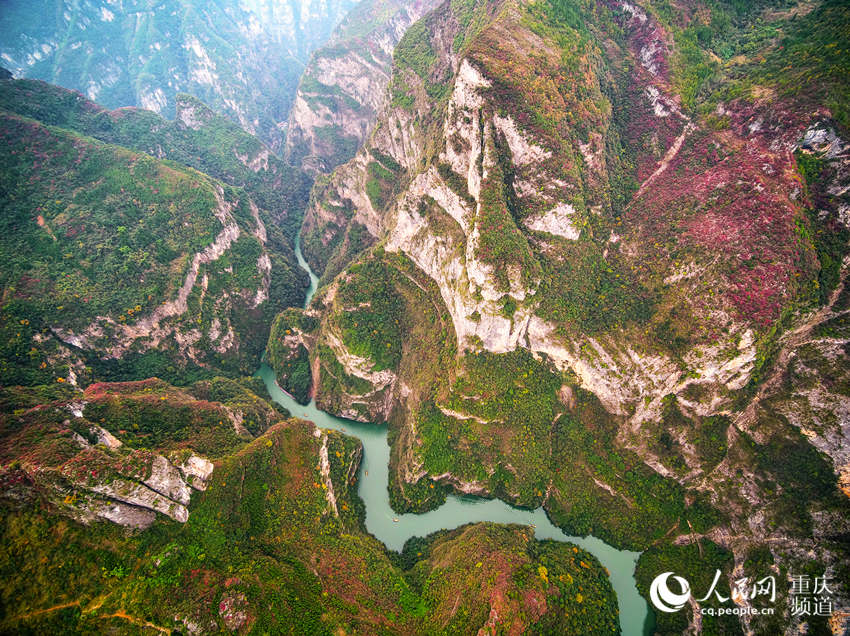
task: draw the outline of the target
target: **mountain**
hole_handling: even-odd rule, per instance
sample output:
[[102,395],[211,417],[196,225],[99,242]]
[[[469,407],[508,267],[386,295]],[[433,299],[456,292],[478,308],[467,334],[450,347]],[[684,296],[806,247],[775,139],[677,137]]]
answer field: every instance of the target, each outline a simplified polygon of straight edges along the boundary
[[141,0],[86,0],[79,2],[41,0],[34,2],[6,1],[0,13],[0,62],[19,77],[39,79],[83,92],[88,98],[110,108],[136,105],[173,119],[177,111],[177,95],[182,92],[194,95],[276,149],[282,148],[288,114],[299,78],[313,50],[324,44],[334,27],[354,4],[353,0],[310,0],[282,3],[260,0],[158,3]]
[[314,172],[326,173],[351,158],[367,136],[383,106],[390,77],[393,50],[409,26],[437,4],[434,0],[417,0],[413,2],[389,0],[365,0],[354,7],[336,29],[327,44],[314,53],[302,75],[290,115],[285,154],[288,161]]
[[362,448],[357,440],[294,418],[271,403],[262,381],[239,376],[255,370],[273,318],[283,307],[302,305],[308,276],[297,267],[292,247],[306,198],[307,175],[279,160],[267,146],[189,95],[178,95],[175,121],[137,108],[104,109],[77,92],[4,74],[0,84],[0,135],[7,149],[0,161],[0,285],[2,289],[0,367],[0,571],[3,577],[0,631],[81,632],[166,630],[181,633],[409,633],[474,632],[483,624],[515,631],[618,633],[616,599],[606,571],[592,555],[566,542],[537,541],[527,527],[477,523],[414,540],[400,553],[391,553],[365,529],[365,506],[355,492]]
[[[845,281],[848,246],[848,60],[845,43],[850,14],[845,3],[603,2],[472,0],[444,3],[409,28],[396,48],[385,106],[356,157],[315,183],[302,230],[305,255],[324,283],[309,309],[280,314],[271,332],[268,352],[282,386],[345,418],[389,423],[392,447],[391,492],[396,509],[423,511],[439,505],[446,490],[501,498],[518,506],[544,507],[554,522],[574,535],[592,532],[615,546],[643,550],[638,579],[646,594],[651,572],[684,571],[697,548],[706,568],[731,571],[762,556],[781,571],[796,572],[812,559],[820,571],[847,572],[848,466]],[[688,609],[673,616],[657,613],[658,631],[756,629],[768,634],[803,620],[795,616],[716,619]],[[826,618],[806,619],[809,624],[826,628]]]
[[259,380],[213,378],[180,389],[158,380],[93,384],[82,393],[65,386],[0,389],[0,540],[4,547],[0,560],[3,582],[0,627],[5,631],[58,632],[152,630],[186,633],[473,633],[482,625],[500,625],[515,632],[535,629],[544,633],[617,633],[616,604],[606,573],[593,556],[567,543],[534,540],[527,527],[477,523],[417,540],[393,556],[363,528],[363,505],[353,489],[362,449],[355,439],[288,417],[267,403]]
[[[90,382],[94,377],[139,379],[156,374],[171,378],[214,369],[253,371],[264,347],[270,320],[281,308],[302,304],[308,278],[297,265],[291,242],[305,183],[302,173],[284,166],[263,144],[189,97],[181,98],[181,120],[172,123],[150,112],[131,109],[106,111],[74,92],[33,81],[4,80],[0,82],[0,115],[7,151],[2,158],[2,285],[4,302],[0,314],[4,340],[1,359],[5,384],[35,384],[59,380]],[[221,181],[185,164],[214,173]]]
[[[842,0],[446,0],[440,3],[365,0],[326,38],[350,3],[149,2],[85,1],[65,4],[3,5],[4,60],[18,75],[32,73],[97,92],[105,108],[77,92],[0,72],[0,514],[0,632],[616,634],[633,616],[619,617],[610,571],[576,544],[535,539],[529,526],[476,523],[410,540],[396,553],[367,531],[358,485],[365,446],[343,431],[325,430],[276,406],[255,373],[263,351],[281,386],[301,403],[388,430],[390,505],[397,513],[434,511],[450,493],[497,499],[525,509],[542,508],[550,521],[570,535],[592,535],[614,548],[638,551],[634,581],[645,598],[664,572],[686,577],[692,594],[679,612],[653,608],[655,634],[840,634],[850,629],[850,453],[848,359],[850,207],[850,10]],[[794,611],[793,577],[829,578],[832,616]],[[776,599],[733,596],[731,585],[773,577]],[[309,306],[302,308],[309,281],[293,250],[299,231],[304,254],[321,279]],[[291,136],[284,146],[281,123],[291,111]],[[155,105],[162,113],[115,104]]]
[[302,212],[307,200],[310,181],[302,171],[287,165],[259,140],[222,116],[217,115],[201,101],[187,94],[177,95],[175,121],[167,120],[149,111],[130,107],[108,111],[78,93],[37,81],[20,80],[0,84],[0,107],[54,126],[69,128],[107,143],[131,148],[160,159],[175,161],[210,175],[231,185],[245,188],[257,205],[272,217],[292,242],[300,225]]

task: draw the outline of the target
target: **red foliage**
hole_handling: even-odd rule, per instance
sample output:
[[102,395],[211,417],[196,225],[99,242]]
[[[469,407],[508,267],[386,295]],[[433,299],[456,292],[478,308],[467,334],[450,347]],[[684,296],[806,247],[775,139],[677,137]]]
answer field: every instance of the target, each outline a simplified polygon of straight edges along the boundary
[[119,382],[101,382],[93,384],[86,388],[84,394],[86,400],[91,400],[104,397],[110,394],[123,395],[139,392],[148,389],[154,390],[168,388],[167,384],[157,378],[149,378],[141,381]]
[[[701,262],[714,262],[710,269],[726,283],[720,287],[726,302],[741,319],[763,329],[771,325],[816,269],[813,252],[800,238],[796,224],[804,222],[802,194],[792,155],[794,142],[804,128],[806,120],[787,110],[763,112],[751,106],[731,110],[732,131],[717,133],[698,131],[686,142],[668,166],[634,202],[625,219],[642,242],[663,245],[667,262],[680,249],[696,249]],[[717,302],[702,299],[702,304]]]

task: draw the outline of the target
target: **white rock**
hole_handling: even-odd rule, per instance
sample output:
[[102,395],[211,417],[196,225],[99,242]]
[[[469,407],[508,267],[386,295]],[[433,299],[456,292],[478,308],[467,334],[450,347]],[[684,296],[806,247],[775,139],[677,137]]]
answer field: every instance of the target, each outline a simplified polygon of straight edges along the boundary
[[525,224],[530,230],[545,232],[555,235],[564,237],[570,240],[576,240],[580,237],[581,230],[574,226],[571,220],[576,211],[570,204],[562,203],[557,206],[543,215],[532,219],[525,220]]

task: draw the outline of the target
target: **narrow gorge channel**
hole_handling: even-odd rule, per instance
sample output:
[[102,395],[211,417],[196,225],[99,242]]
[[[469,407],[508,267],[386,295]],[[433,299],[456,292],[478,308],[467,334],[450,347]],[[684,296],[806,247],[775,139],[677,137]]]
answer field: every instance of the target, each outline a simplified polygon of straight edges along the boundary
[[[363,446],[363,455],[358,477],[358,494],[364,502],[366,511],[365,528],[390,549],[400,551],[407,540],[415,536],[424,536],[443,529],[452,529],[469,523],[484,522],[529,525],[534,528],[536,538],[570,542],[593,554],[608,571],[610,580],[617,597],[622,636],[642,636],[652,632],[652,622],[647,603],[640,595],[636,587],[634,575],[639,552],[617,550],[594,536],[582,537],[568,536],[551,522],[542,508],[531,511],[515,508],[500,500],[465,496],[449,495],[443,506],[424,514],[397,514],[390,507],[388,489],[390,449],[385,426],[356,422],[336,417],[318,409],[313,399],[306,407],[299,404],[277,385],[274,371],[264,363],[256,374],[264,382],[272,398],[296,416],[311,421],[321,428],[338,430],[359,439]],[[319,281],[301,254],[300,235],[296,243],[296,255],[300,266],[309,273],[311,281],[305,305],[309,305]]]

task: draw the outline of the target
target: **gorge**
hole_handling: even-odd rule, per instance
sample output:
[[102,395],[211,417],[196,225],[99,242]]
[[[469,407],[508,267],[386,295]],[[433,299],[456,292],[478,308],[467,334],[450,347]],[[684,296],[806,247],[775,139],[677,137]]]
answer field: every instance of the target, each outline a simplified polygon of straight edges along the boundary
[[[594,537],[570,537],[552,523],[541,508],[531,511],[517,509],[497,500],[484,500],[474,497],[451,495],[438,509],[422,514],[399,514],[391,507],[387,491],[389,480],[390,451],[383,425],[339,419],[318,409],[314,400],[303,406],[277,386],[274,371],[266,364],[256,373],[264,382],[272,398],[295,415],[313,422],[317,427],[337,430],[358,439],[363,447],[357,479],[358,494],[365,504],[365,528],[391,550],[401,551],[408,539],[415,536],[422,537],[439,530],[455,528],[470,523],[487,522],[528,525],[532,527],[536,538],[564,541],[577,545],[597,558],[608,574],[617,597],[621,635],[626,636],[639,636],[653,632],[646,601],[641,597],[635,585],[634,574],[638,553],[615,549]],[[301,254],[299,239],[296,243],[296,254],[302,266],[312,278],[304,306],[309,306],[319,281]]]
[[[850,175],[850,8],[844,0],[176,0],[9,0],[0,10],[0,170],[0,633],[470,634],[840,635],[850,629]],[[651,597],[672,576],[671,604]]]

